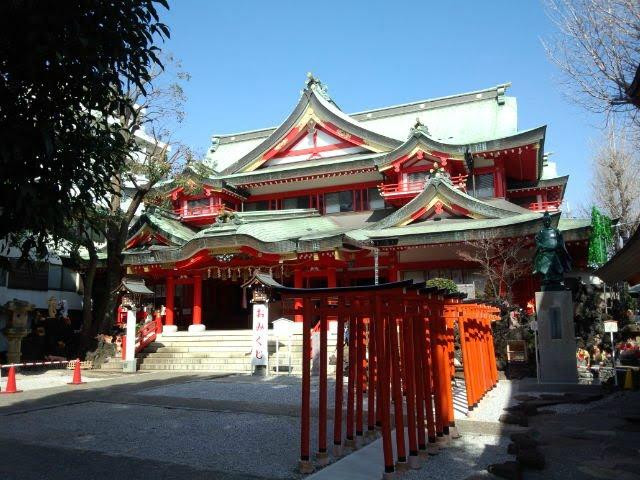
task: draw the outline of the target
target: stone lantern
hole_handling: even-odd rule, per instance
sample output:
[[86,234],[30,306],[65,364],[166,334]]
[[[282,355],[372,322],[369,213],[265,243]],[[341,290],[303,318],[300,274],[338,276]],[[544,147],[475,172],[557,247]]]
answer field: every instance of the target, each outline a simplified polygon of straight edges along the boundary
[[25,301],[15,299],[5,304],[6,311],[10,312],[8,326],[6,329],[6,336],[9,342],[7,357],[9,363],[20,363],[21,357],[21,343],[23,338],[28,335],[31,330],[27,328],[28,322],[28,315],[36,306]]

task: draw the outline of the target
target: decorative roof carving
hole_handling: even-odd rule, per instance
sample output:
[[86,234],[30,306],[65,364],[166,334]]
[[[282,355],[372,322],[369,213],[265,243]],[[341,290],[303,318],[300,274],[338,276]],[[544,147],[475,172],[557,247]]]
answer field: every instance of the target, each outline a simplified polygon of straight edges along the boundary
[[313,75],[311,72],[307,72],[307,77],[305,81],[305,85],[306,89],[313,89],[317,93],[323,97],[324,99],[333,103],[333,102],[328,93],[328,86],[315,77]]

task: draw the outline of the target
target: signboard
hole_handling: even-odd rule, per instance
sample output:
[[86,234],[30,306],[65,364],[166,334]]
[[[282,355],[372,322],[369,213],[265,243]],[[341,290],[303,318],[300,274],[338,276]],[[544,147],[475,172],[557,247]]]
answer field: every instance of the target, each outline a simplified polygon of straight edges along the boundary
[[609,333],[614,333],[618,332],[618,325],[617,321],[604,321],[604,332]]
[[252,355],[251,362],[252,366],[261,365],[268,366],[268,308],[267,304],[257,303],[253,305],[253,332]]

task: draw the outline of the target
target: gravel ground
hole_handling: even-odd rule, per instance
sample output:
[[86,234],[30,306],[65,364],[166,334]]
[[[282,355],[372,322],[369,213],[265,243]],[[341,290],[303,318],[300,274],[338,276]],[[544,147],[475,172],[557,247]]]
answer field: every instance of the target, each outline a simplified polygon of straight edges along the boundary
[[507,380],[500,380],[495,388],[488,392],[473,411],[467,413],[466,402],[466,392],[463,381],[458,381],[458,386],[454,390],[454,409],[456,418],[492,422],[497,422],[500,415],[505,413],[503,409],[519,402],[513,398],[517,391],[517,383]]
[[485,435],[473,435],[469,434],[451,442],[446,448],[441,449],[439,454],[428,459],[419,470],[412,470],[402,475],[402,479],[413,480],[422,480],[430,478],[445,478],[449,480],[463,480],[475,473],[485,472],[488,464],[503,462],[514,458],[506,453],[509,441],[508,437],[501,437]]
[[546,407],[544,407],[544,410],[551,410],[557,413],[570,414],[578,414],[587,412],[609,404],[613,404],[626,395],[624,391],[620,391],[606,396],[600,400],[584,404],[564,404]]
[[[26,391],[47,388],[63,386],[72,381],[73,375],[73,370],[57,368],[44,371],[27,371],[26,369],[16,374],[16,384],[18,389]],[[91,372],[82,370],[82,380],[85,382],[96,382],[123,375],[121,373]],[[7,378],[7,371],[3,368],[2,373],[3,377],[0,381],[0,387],[3,392],[6,388]]]
[[[210,412],[156,407],[89,402],[3,417],[0,438],[44,446],[56,446],[158,461],[163,461],[223,472],[232,472],[274,478],[294,478],[299,452],[299,418],[232,412]],[[314,442],[318,434],[312,430],[312,438]]]
[[[263,379],[236,376],[225,378],[190,382],[178,385],[165,386],[141,391],[138,395],[146,395],[232,401],[245,401],[258,400],[263,403],[298,406],[301,400],[301,382],[299,378],[293,377],[267,377]],[[316,377],[311,384],[311,406],[318,406],[318,382]],[[328,405],[332,409],[334,404],[335,382],[329,379],[327,391]],[[346,405],[346,383],[344,392]]]

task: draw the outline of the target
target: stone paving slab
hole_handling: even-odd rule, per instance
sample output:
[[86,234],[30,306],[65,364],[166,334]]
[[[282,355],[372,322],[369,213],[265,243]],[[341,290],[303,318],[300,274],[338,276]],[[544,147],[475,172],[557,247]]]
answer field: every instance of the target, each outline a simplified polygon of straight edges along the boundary
[[[247,382],[241,377],[235,377],[222,381],[218,379],[189,382],[178,385],[169,385],[140,391],[136,394],[142,397],[147,396],[201,399],[219,401],[264,403],[299,407],[301,400],[301,383],[300,379],[285,381],[272,381],[268,380]],[[311,405],[316,407],[318,403],[319,389],[317,381],[312,383],[311,390]],[[328,405],[332,408],[334,404],[335,381],[328,381]]]
[[[84,403],[2,417],[0,439],[34,445],[60,447],[156,461],[166,461],[195,468],[272,478],[291,478],[296,476],[298,453],[299,422],[297,418],[233,412],[209,412],[134,405],[88,402]],[[318,436],[312,430],[312,439]]]
[[[510,456],[505,453],[509,438],[489,435],[466,435],[459,439],[450,441],[447,445],[440,449],[436,456],[430,456],[425,460],[420,460],[420,468],[402,473],[402,480],[422,480],[428,478],[445,478],[449,480],[463,480],[475,473],[479,474],[483,472],[489,464],[508,460]],[[382,439],[377,440],[308,477],[308,480],[378,480],[382,478],[384,470],[383,465],[383,458]],[[392,445],[396,451],[395,430],[392,434]]]

